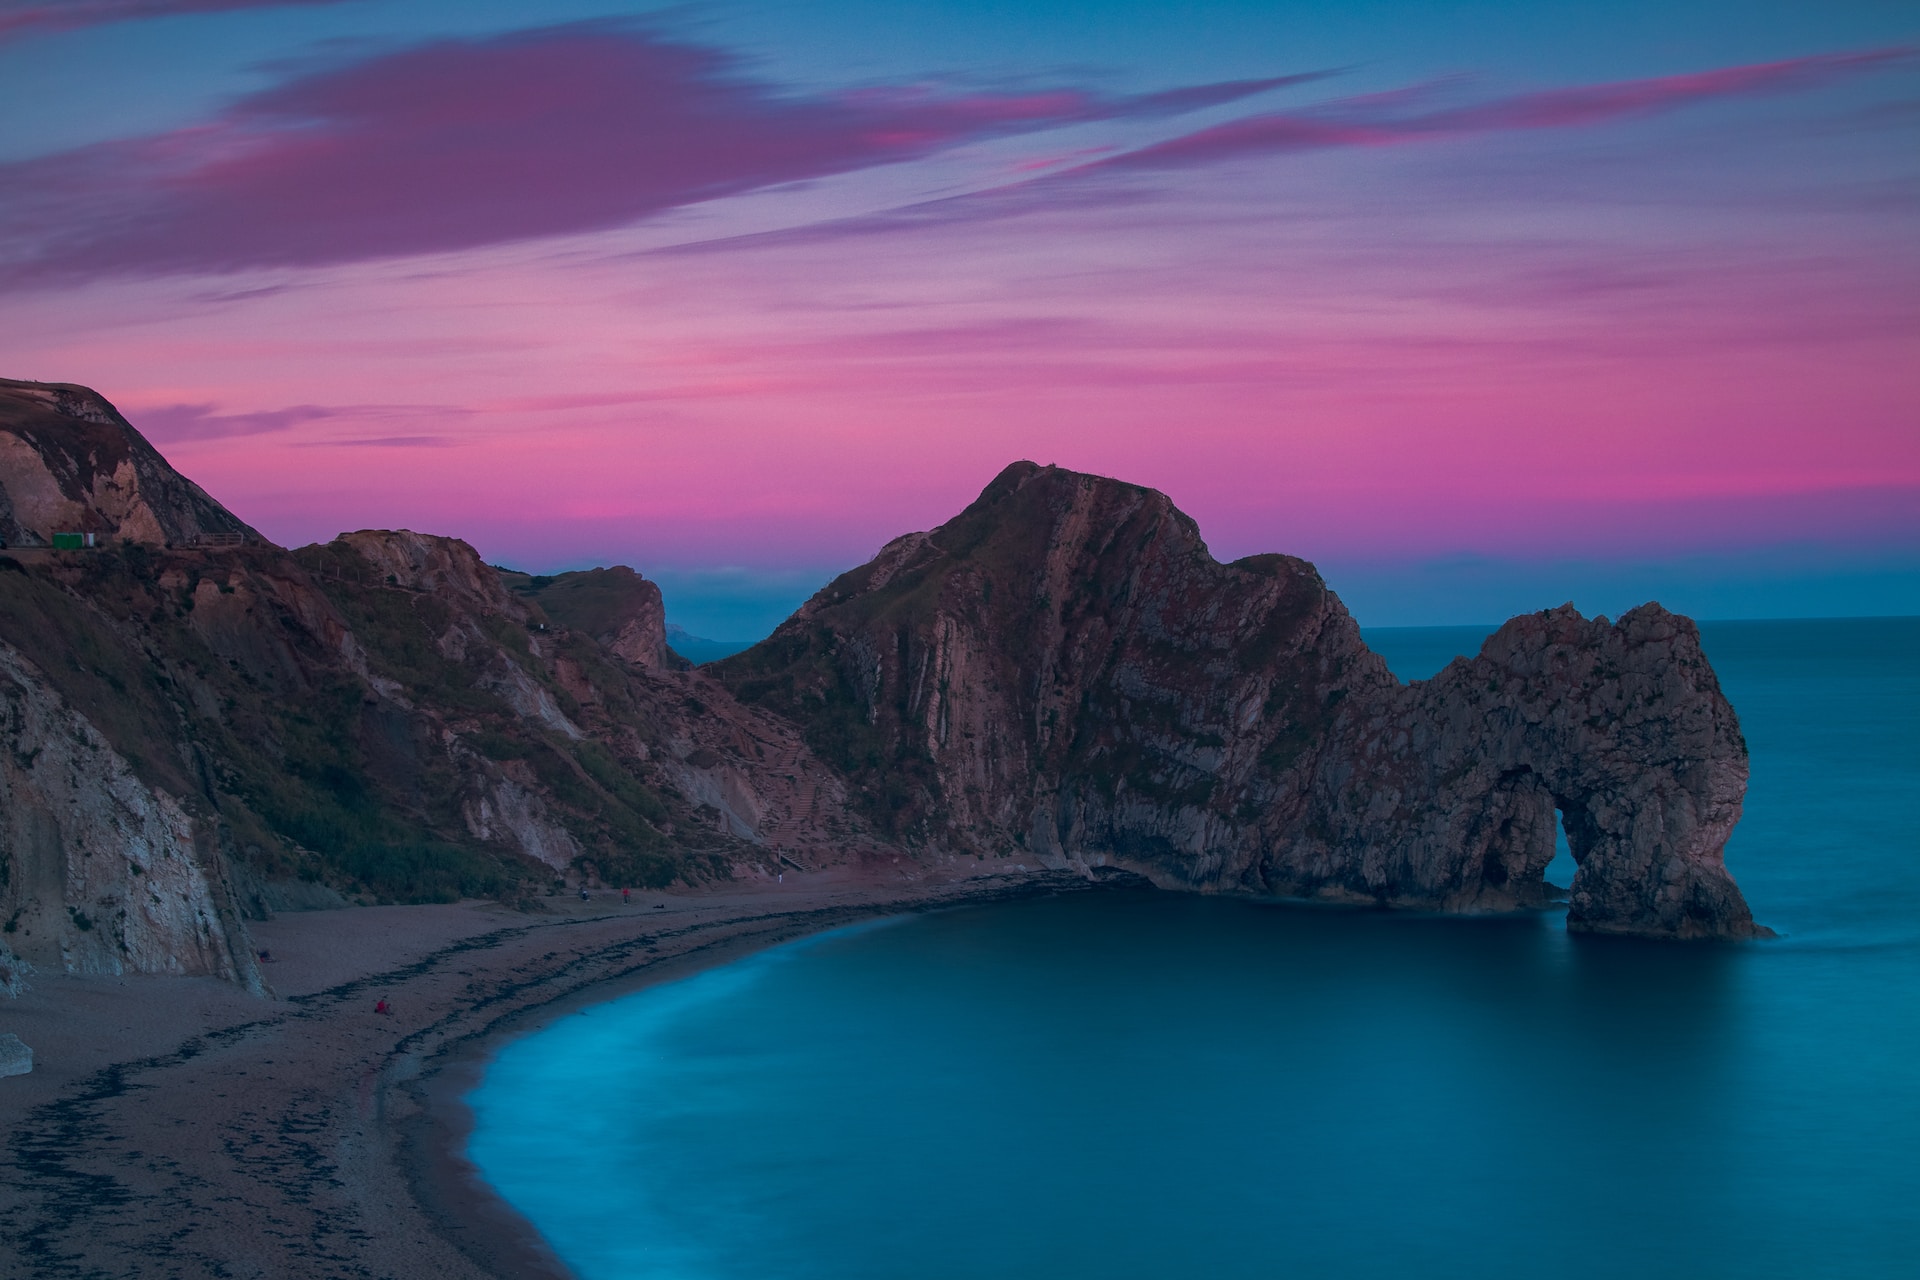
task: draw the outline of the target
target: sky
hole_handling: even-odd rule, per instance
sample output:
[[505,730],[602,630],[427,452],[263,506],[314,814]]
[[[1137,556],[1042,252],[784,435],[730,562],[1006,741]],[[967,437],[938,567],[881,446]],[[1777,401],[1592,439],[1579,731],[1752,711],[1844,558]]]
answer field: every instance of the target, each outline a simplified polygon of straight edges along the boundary
[[1206,2],[503,3],[498,0],[0,0],[0,376],[85,383],[102,391],[188,475],[273,539],[294,546],[360,527],[403,527],[464,537],[491,561],[538,572],[625,562],[663,584],[670,619],[697,635],[750,640],[892,537],[946,520],[1016,458],[1098,472],[1163,490],[1193,516],[1219,559],[1279,550],[1312,558],[1364,626],[1484,623],[1567,600],[1610,615],[1649,599],[1707,618],[1920,614],[1920,6],[1761,0]]

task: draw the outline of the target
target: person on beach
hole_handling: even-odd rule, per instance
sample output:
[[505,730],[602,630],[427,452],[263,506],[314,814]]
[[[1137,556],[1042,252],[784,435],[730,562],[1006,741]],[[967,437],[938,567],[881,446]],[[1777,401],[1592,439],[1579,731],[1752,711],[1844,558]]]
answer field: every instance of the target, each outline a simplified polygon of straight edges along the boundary
[[580,896],[582,901],[590,901],[590,894],[588,888],[583,884],[580,890]]
[[624,905],[630,905],[631,899],[630,888],[622,888],[622,899]]
[[387,1000],[383,997],[376,1002],[375,1010],[376,1014],[387,1015],[391,1014],[392,1010]]

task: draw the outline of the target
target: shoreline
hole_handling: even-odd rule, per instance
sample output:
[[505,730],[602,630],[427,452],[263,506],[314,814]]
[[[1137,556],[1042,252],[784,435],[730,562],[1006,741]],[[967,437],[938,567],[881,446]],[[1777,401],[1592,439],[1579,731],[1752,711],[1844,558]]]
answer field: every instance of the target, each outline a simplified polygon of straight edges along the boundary
[[[883,881],[871,869],[841,866],[773,885],[722,885],[703,891],[641,894],[631,907],[552,900],[551,912],[530,916],[493,904],[358,908],[287,914],[252,927],[278,995],[265,1001],[211,978],[40,976],[19,1000],[0,1002],[0,1030],[16,1030],[36,1051],[35,1073],[0,1081],[0,1117],[8,1137],[0,1161],[0,1249],[22,1276],[426,1276],[573,1280],[536,1231],[488,1186],[463,1155],[471,1118],[462,1100],[497,1047],[574,1010],[738,959],[754,951],[862,919],[1100,888],[1072,871]],[[392,1001],[390,1017],[372,1012],[379,998]]]
[[416,1080],[386,1085],[405,1092],[419,1110],[393,1137],[393,1158],[404,1169],[416,1204],[442,1234],[490,1277],[577,1280],[575,1274],[555,1255],[531,1223],[496,1192],[464,1154],[474,1119],[465,1097],[477,1085],[494,1053],[505,1044],[533,1034],[574,1012],[738,961],[756,952],[862,920],[901,913],[989,902],[996,896],[930,904],[875,902],[870,909],[826,910],[831,918],[815,920],[813,910],[760,931],[731,935],[691,950],[663,957],[628,975],[595,981],[515,1015],[448,1050],[446,1060]]

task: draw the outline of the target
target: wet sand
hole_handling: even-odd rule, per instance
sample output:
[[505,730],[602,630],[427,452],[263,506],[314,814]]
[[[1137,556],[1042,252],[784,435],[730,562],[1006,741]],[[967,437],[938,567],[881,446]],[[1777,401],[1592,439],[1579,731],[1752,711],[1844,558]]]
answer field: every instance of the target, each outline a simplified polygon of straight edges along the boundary
[[0,1276],[555,1277],[567,1274],[534,1233],[479,1181],[461,1156],[468,1117],[461,1100],[495,1045],[579,1006],[736,958],[758,948],[879,914],[1085,888],[1088,882],[1067,872],[904,880],[835,867],[774,884],[680,893],[547,899],[548,911],[530,915],[488,903],[346,909],[290,914],[251,927],[275,996],[268,1001],[209,978],[37,976],[21,999],[0,1002],[0,1031],[14,1031],[36,1051],[32,1074],[0,1079]]

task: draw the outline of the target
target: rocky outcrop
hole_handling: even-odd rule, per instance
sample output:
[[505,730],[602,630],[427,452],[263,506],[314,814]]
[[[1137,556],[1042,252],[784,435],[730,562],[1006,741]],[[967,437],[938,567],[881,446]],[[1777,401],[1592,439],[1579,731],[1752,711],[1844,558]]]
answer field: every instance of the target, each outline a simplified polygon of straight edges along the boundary
[[27,980],[35,971],[33,967],[15,954],[4,940],[0,940],[0,994],[10,998],[18,997],[27,987]]
[[101,550],[0,553],[0,988],[32,970],[200,972],[257,983],[240,915],[321,902],[497,897],[526,904],[560,878],[655,886],[837,861],[1021,853],[1050,868],[1121,866],[1167,886],[1473,912],[1537,905],[1559,824],[1580,863],[1569,903],[1572,928],[1678,937],[1745,936],[1757,931],[1720,857],[1745,792],[1746,750],[1690,623],[1649,605],[1612,624],[1564,609],[1513,620],[1476,657],[1414,686],[1395,681],[1310,563],[1277,554],[1217,563],[1189,519],[1153,490],[1024,462],[1009,468],[956,520],[891,542],[874,561],[835,580],[755,649],[692,671],[667,646],[659,588],[626,568],[532,578],[487,566],[465,542],[407,531],[363,530],[292,552],[268,544],[171,469],[105,401],[81,387],[0,383],[0,528],[17,547],[72,527],[109,536]]
[[[1459,907],[1526,905],[1538,900],[1542,872],[1552,857],[1557,813],[1578,866],[1569,897],[1569,928],[1683,938],[1760,934],[1721,854],[1740,814],[1748,776],[1746,744],[1690,621],[1650,603],[1610,623],[1584,619],[1570,606],[1510,620],[1472,660],[1458,660],[1433,679],[1354,703],[1339,713],[1315,762],[1304,811],[1307,835],[1270,871],[1289,889],[1335,885],[1358,893]],[[1315,874],[1338,863],[1345,877]]]
[[7,546],[48,546],[56,532],[93,533],[97,539],[129,539],[139,543],[191,545],[208,538],[259,541],[259,535],[173,469],[103,397],[82,386],[0,380],[0,538]]
[[[505,615],[523,624],[534,616],[504,588],[498,573],[485,564],[471,546],[458,539],[403,530],[363,530],[341,534],[314,553],[343,580],[350,576],[363,585],[393,587],[430,595],[460,606],[463,612],[479,616]],[[346,553],[336,566],[325,562],[332,552]]]
[[[26,388],[23,411],[0,402],[0,436],[20,447],[0,457],[0,489],[18,496],[70,479],[78,516],[115,535],[91,550],[0,552],[0,629],[13,717],[0,731],[12,770],[1,778],[0,915],[0,988],[12,990],[32,969],[202,971],[253,981],[241,915],[348,901],[435,900],[487,895],[528,905],[561,878],[647,886],[854,857],[874,842],[845,810],[843,787],[786,722],[749,708],[666,654],[658,589],[625,569],[546,580],[561,618],[458,540],[406,531],[362,530],[291,553],[251,536],[195,540],[195,530],[246,528],[175,474],[104,401],[81,389]],[[139,509],[167,535],[158,542],[106,517]],[[118,455],[139,483],[114,489]],[[131,493],[147,506],[115,508],[106,499]]]
[[259,970],[217,854],[217,838],[177,798],[143,783],[91,723],[68,707],[36,667],[11,646],[0,644],[0,915],[8,948],[19,961],[48,972],[116,974],[134,972],[215,975],[261,989]]
[[652,669],[678,669],[687,666],[669,651],[663,600],[658,586],[624,565],[548,576],[507,575],[508,584],[539,606],[553,621],[589,635],[614,655],[635,665]]
[[1499,910],[1541,902],[1558,809],[1581,864],[1569,921],[1578,928],[1675,936],[1748,936],[1752,919],[1718,859],[1745,789],[1745,746],[1689,624],[1650,605],[1611,627],[1564,611],[1509,623],[1477,660],[1412,688],[1395,680],[1309,563],[1280,555],[1216,563],[1193,526],[1161,493],[1024,462],[1007,469],[953,522],[894,541],[872,562],[833,581],[759,647],[706,668],[742,699],[804,725],[810,745],[849,777],[853,802],[894,839],[915,847],[982,854],[1021,847],[1048,865],[1125,865],[1168,885],[1454,910]]

